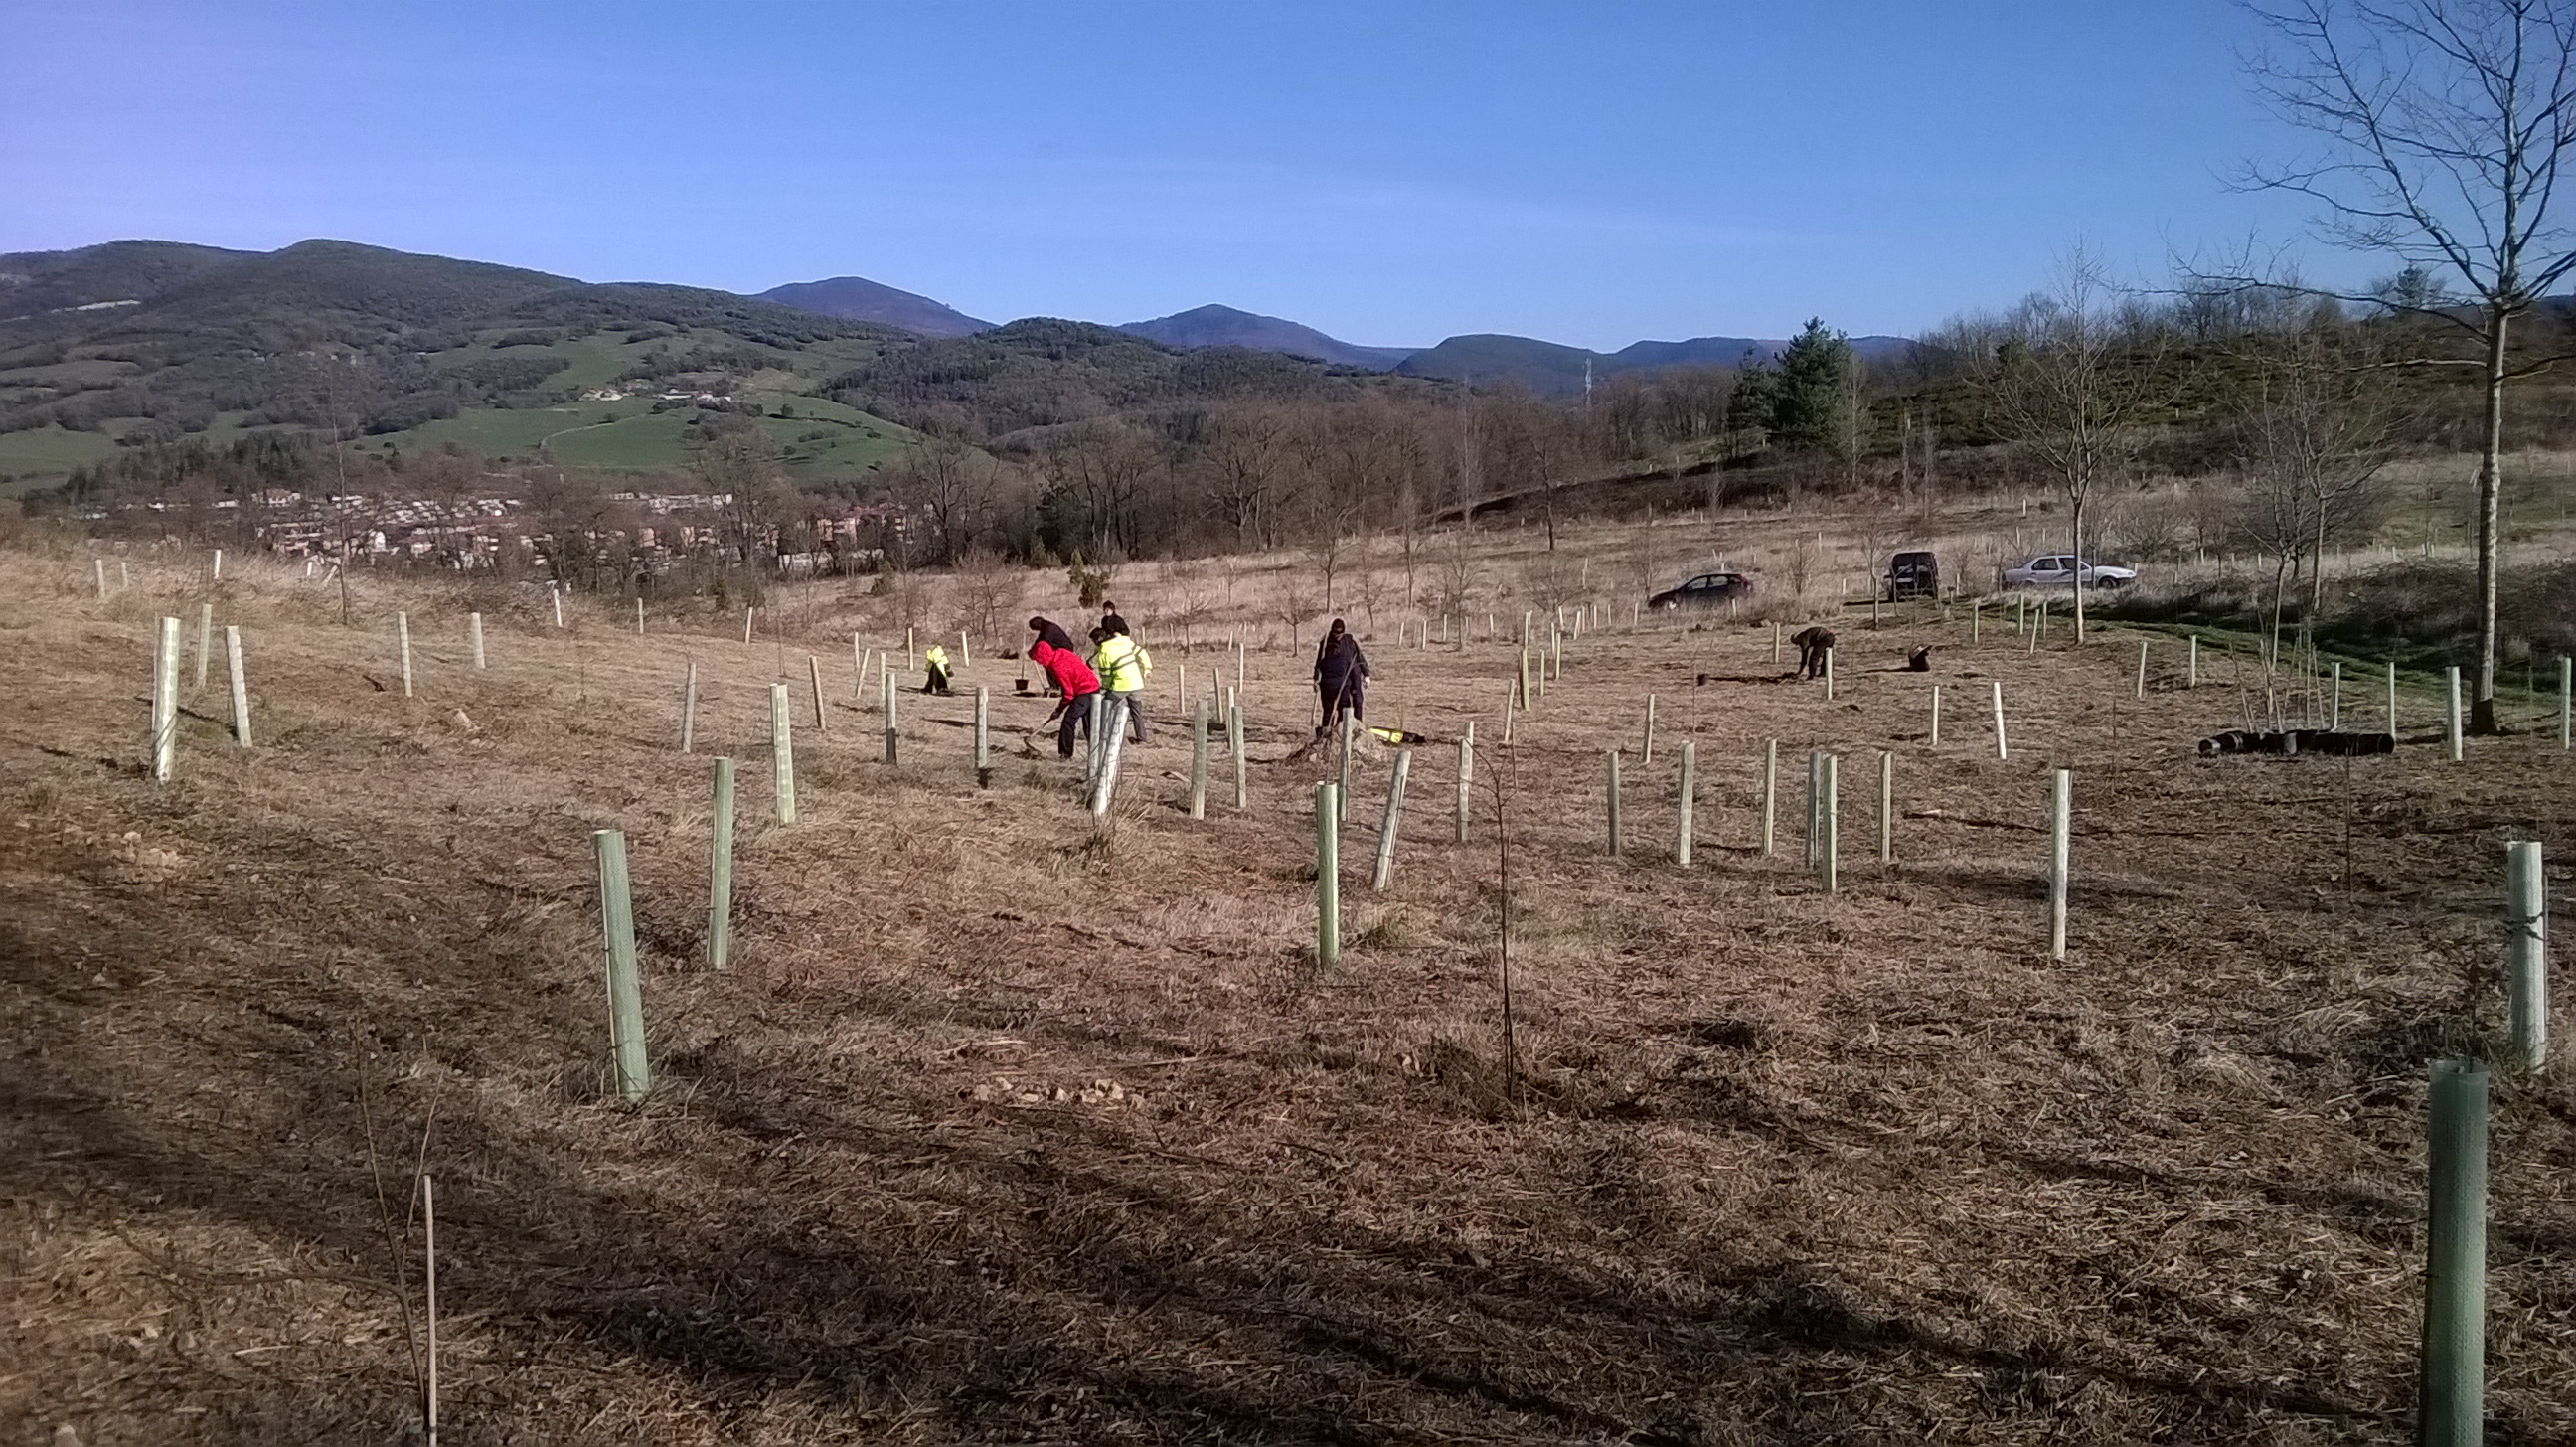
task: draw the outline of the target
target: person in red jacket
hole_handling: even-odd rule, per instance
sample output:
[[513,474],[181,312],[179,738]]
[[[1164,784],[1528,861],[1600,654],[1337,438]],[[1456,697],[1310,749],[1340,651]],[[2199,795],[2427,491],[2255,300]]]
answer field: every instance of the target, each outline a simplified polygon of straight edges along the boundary
[[1077,730],[1089,741],[1091,696],[1100,692],[1099,678],[1080,655],[1068,647],[1059,647],[1042,639],[1031,646],[1028,656],[1052,677],[1062,697],[1046,722],[1062,721],[1059,733],[1059,757],[1071,759]]

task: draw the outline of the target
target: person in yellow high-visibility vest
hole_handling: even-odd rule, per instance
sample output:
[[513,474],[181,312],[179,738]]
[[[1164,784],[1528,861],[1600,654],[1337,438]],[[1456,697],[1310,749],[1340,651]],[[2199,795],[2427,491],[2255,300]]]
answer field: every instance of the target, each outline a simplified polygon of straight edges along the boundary
[[926,675],[923,690],[926,694],[948,694],[951,690],[947,654],[939,644],[933,643],[927,647],[924,656]]
[[[1110,708],[1122,712],[1129,725],[1134,743],[1147,743],[1149,729],[1141,708],[1141,695],[1151,671],[1150,655],[1128,634],[1104,626],[1092,630],[1094,649],[1092,664],[1101,681]],[[1107,727],[1115,727],[1116,712]]]

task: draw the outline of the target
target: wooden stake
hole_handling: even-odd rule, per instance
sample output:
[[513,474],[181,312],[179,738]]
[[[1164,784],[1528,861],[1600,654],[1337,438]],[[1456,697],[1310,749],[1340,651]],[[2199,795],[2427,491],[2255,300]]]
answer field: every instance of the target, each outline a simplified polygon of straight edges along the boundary
[[1759,845],[1761,854],[1766,858],[1774,855],[1776,807],[1777,740],[1765,740],[1761,776],[1760,823]]
[[2071,772],[2060,768],[2053,772],[2050,804],[2051,820],[2051,854],[2049,868],[2049,894],[2051,959],[2062,961],[2066,958],[2071,824]]
[[2003,692],[2000,680],[1992,683],[1992,704],[1996,758],[2001,762],[2008,759]]
[[561,592],[557,586],[550,582],[549,587],[550,602],[552,607],[554,628],[560,629],[564,627]]
[[174,774],[182,623],[175,617],[166,616],[161,620],[154,657],[150,747],[154,779],[167,784]]
[[193,690],[202,690],[208,682],[213,638],[212,624],[213,604],[207,603],[201,605],[195,662]]
[[1695,805],[1695,741],[1686,739],[1682,746],[1679,771],[1676,865],[1687,868],[1692,864]]
[[1474,723],[1471,719],[1465,726],[1458,744],[1455,796],[1455,842],[1462,844],[1468,842],[1471,807],[1474,737]]
[[2385,686],[2387,731],[2393,743],[2398,733],[2397,671],[2393,659],[2385,663]]
[[2148,669],[2149,651],[2149,642],[2141,638],[2139,646],[2139,655],[2134,694],[2137,699],[2144,700]]
[[610,829],[593,832],[602,904],[604,948],[608,980],[615,1073],[619,1091],[629,1103],[640,1102],[651,1089],[629,883],[626,842],[622,831]]
[[680,752],[687,754],[693,752],[694,730],[694,714],[698,691],[697,665],[693,661],[687,664],[684,688],[684,700]]
[[1819,859],[1824,891],[1830,895],[1839,891],[1838,756],[1827,754],[1821,757],[1819,817],[1821,824]]
[[1882,864],[1892,865],[1895,826],[1894,773],[1894,754],[1890,751],[1879,751],[1879,853]]
[[1657,696],[1650,692],[1647,697],[1641,755],[1641,766],[1650,766],[1653,758],[1657,707]]
[[817,732],[828,732],[828,721],[823,683],[820,672],[819,658],[809,654],[809,678]]
[[1355,720],[1349,712],[1342,712],[1339,721],[1339,742],[1340,756],[1337,780],[1338,792],[1337,797],[1346,807],[1351,798],[1350,789],[1351,766],[1355,733]]
[[1188,810],[1192,820],[1203,820],[1205,816],[1207,781],[1209,734],[1208,706],[1202,699],[1195,703],[1192,720],[1192,750]]
[[1623,855],[1623,834],[1621,812],[1621,759],[1619,750],[1607,750],[1607,822],[1610,854],[1615,858]]
[[1103,733],[1106,695],[1100,689],[1083,696],[1088,733],[1085,758],[1085,785],[1087,789],[1096,784],[1105,753]]
[[1981,615],[1982,599],[1978,598],[1971,601],[1971,623],[1972,645],[1980,644],[1981,640]]
[[1399,750],[1394,763],[1389,792],[1384,811],[1372,878],[1372,892],[1384,892],[1391,879],[1403,801],[1409,775],[1411,750]]
[[854,671],[852,699],[855,707],[863,700],[866,674],[866,649],[859,634],[854,633],[851,639]]
[[2509,1061],[2524,1071],[2538,1071],[2545,1065],[2547,1026],[2546,903],[2542,844],[2518,841],[2507,843],[2506,927],[2508,944],[2505,971],[2508,986],[2511,1047]]
[[2463,759],[2463,724],[2460,668],[2451,665],[2447,670],[2446,752],[2448,761],[2459,762]]
[[898,686],[890,671],[882,666],[879,671],[884,729],[884,762],[890,766],[899,764]]
[[225,638],[236,745],[245,749],[252,746],[252,732],[240,632],[237,625],[226,625]]
[[1782,661],[1782,646],[1781,625],[1774,621],[1771,626],[1771,661],[1775,666]]
[[2475,1447],[2482,1441],[2487,1163],[2488,1070],[2477,1061],[2450,1059],[2433,1062],[2430,1070],[2427,1250],[2420,1362],[2420,1403],[2417,1442],[2423,1447]]
[[986,686],[977,686],[973,736],[973,760],[979,787],[989,787],[991,772],[989,746],[989,693]]
[[1316,952],[1318,967],[1329,967],[1337,963],[1340,943],[1338,908],[1338,850],[1339,806],[1337,786],[1329,780],[1315,785],[1317,935]]
[[414,696],[414,681],[410,635],[408,627],[407,612],[397,611],[398,648],[401,678],[404,696],[408,698]]
[[1234,770],[1234,807],[1240,812],[1248,807],[1247,763],[1244,750],[1244,715],[1239,699],[1229,704],[1227,723],[1228,747]]
[[[424,1172],[420,1177],[424,1230],[424,1271],[426,1338],[425,1405],[425,1430],[427,1447],[437,1447],[439,1426],[439,1397],[436,1270],[437,1258],[435,1224],[434,1179]],[[216,554],[219,571],[221,553]]]
[[710,907],[707,946],[708,968],[720,972],[729,969],[734,845],[736,815],[735,794],[735,760],[729,756],[714,759],[710,870]]
[[774,808],[776,822],[782,825],[794,825],[797,816],[791,719],[787,687],[783,682],[770,685],[770,705],[773,754]]
[[1824,755],[1820,751],[1810,750],[1805,801],[1806,809],[1803,836],[1805,864],[1814,869],[1821,864]]
[[747,646],[751,643],[753,634],[754,620],[757,610],[756,606],[746,605],[743,642]]
[[1095,818],[1105,817],[1112,804],[1124,735],[1127,730],[1124,699],[1111,697],[1104,705],[1100,716],[1108,735],[1100,752],[1101,762],[1099,773],[1093,784],[1089,808]]
[[2571,735],[2571,705],[2576,703],[2576,661],[2563,655],[2560,661],[2559,676],[2559,728],[2562,752],[2570,751],[2572,742],[2576,742],[2576,736]]

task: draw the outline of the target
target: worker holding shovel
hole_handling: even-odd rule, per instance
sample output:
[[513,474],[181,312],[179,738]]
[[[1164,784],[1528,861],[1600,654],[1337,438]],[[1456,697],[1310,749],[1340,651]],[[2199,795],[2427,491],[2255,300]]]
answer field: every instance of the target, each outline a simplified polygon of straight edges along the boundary
[[1056,708],[1039,727],[1062,719],[1058,742],[1060,758],[1071,759],[1077,729],[1088,742],[1091,698],[1100,691],[1100,680],[1078,653],[1041,640],[1029,649],[1029,658],[1047,672],[1061,695]]
[[1346,710],[1355,718],[1364,722],[1364,689],[1371,670],[1355,638],[1348,633],[1344,620],[1334,619],[1319,646],[1314,669],[1314,678],[1322,704],[1323,717],[1316,736],[1322,739],[1338,726],[1341,713]]

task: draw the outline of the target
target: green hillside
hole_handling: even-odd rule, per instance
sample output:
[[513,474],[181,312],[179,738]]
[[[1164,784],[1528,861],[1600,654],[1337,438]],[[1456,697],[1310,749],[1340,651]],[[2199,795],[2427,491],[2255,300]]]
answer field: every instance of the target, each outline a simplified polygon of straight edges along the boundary
[[173,472],[152,449],[190,454],[183,470],[217,469],[206,449],[337,434],[376,457],[415,457],[453,445],[501,466],[530,463],[645,471],[685,468],[711,426],[757,417],[792,478],[816,488],[866,481],[935,417],[967,426],[1006,450],[1040,430],[1114,414],[1176,414],[1231,398],[1353,400],[1372,388],[1413,390],[1450,384],[1358,373],[1241,346],[1178,350],[1114,328],[1035,318],[965,337],[933,339],[725,292],[645,283],[591,284],[538,271],[311,240],[265,254],[148,241],[0,257],[0,486],[47,486],[106,461],[135,460],[122,474],[166,487]]
[[685,467],[706,414],[761,412],[795,477],[817,483],[860,477],[900,449],[909,432],[813,394],[827,381],[912,340],[891,328],[821,316],[731,293],[646,284],[591,285],[539,272],[319,240],[261,254],[143,242],[0,258],[0,477],[22,488],[145,446],[339,430],[373,452],[416,453],[456,444],[495,460],[655,470]]

